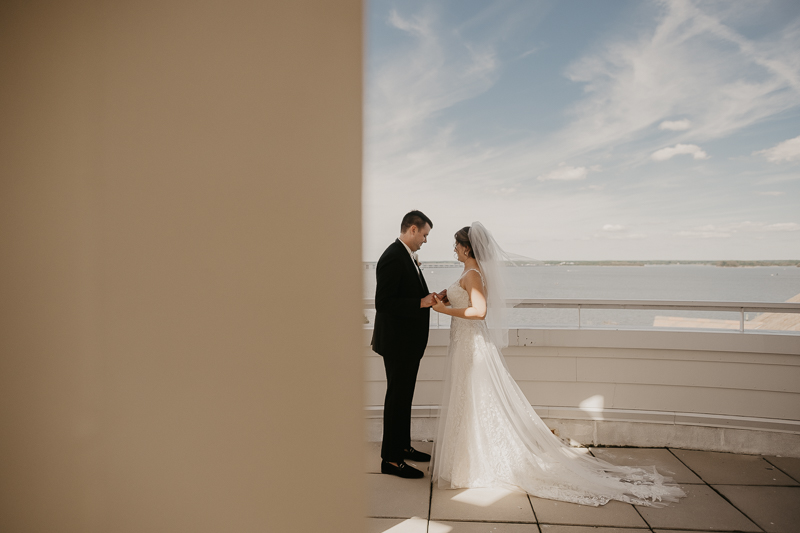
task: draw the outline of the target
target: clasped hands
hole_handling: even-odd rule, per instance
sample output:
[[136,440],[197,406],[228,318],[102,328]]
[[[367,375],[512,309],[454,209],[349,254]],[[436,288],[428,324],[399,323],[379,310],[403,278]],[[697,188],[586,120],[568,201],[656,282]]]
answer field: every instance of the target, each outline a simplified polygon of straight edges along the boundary
[[432,307],[436,311],[438,306],[444,307],[449,301],[447,297],[447,288],[438,293],[432,293],[421,299],[420,308]]

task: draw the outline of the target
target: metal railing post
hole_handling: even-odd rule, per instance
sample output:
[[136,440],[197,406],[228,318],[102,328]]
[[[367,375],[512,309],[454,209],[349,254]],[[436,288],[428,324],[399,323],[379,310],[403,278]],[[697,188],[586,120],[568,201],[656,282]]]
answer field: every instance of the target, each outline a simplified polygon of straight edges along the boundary
[[744,332],[744,309],[742,306],[741,310],[740,319],[740,332]]

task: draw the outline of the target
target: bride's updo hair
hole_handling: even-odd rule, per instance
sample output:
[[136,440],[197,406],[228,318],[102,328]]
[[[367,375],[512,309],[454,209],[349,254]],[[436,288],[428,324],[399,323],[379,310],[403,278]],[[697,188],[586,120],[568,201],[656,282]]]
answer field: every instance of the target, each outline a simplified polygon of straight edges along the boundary
[[456,232],[455,237],[456,242],[467,248],[469,257],[475,258],[475,257],[471,243],[469,239],[469,234],[470,226],[466,226]]

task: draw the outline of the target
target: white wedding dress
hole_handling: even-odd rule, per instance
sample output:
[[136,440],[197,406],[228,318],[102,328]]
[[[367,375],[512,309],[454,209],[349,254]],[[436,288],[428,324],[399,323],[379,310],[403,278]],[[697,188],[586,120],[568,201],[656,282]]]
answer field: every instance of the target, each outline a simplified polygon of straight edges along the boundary
[[[501,353],[492,339],[485,321],[461,319],[453,316],[442,405],[433,460],[433,478],[441,488],[501,488],[525,492],[538,497],[596,506],[615,500],[642,505],[653,505],[665,501],[676,501],[685,494],[678,486],[665,484],[671,481],[657,473],[653,466],[649,469],[617,466],[582,453],[562,443],[537,415],[508,371]],[[457,281],[447,289],[448,300],[453,308],[470,307],[469,296]]]

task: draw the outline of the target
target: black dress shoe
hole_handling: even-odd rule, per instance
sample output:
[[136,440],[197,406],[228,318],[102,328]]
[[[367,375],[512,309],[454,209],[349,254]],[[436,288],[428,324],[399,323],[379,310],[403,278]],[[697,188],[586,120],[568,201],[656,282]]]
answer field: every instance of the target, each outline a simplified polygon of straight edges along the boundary
[[424,476],[423,472],[412,467],[403,462],[398,463],[398,467],[386,461],[381,461],[381,473],[393,475],[403,478],[407,478],[411,479],[420,478]]
[[431,457],[429,454],[415,450],[412,446],[410,448],[403,450],[404,455],[404,459],[408,459],[412,461],[421,462],[426,462],[430,461]]

